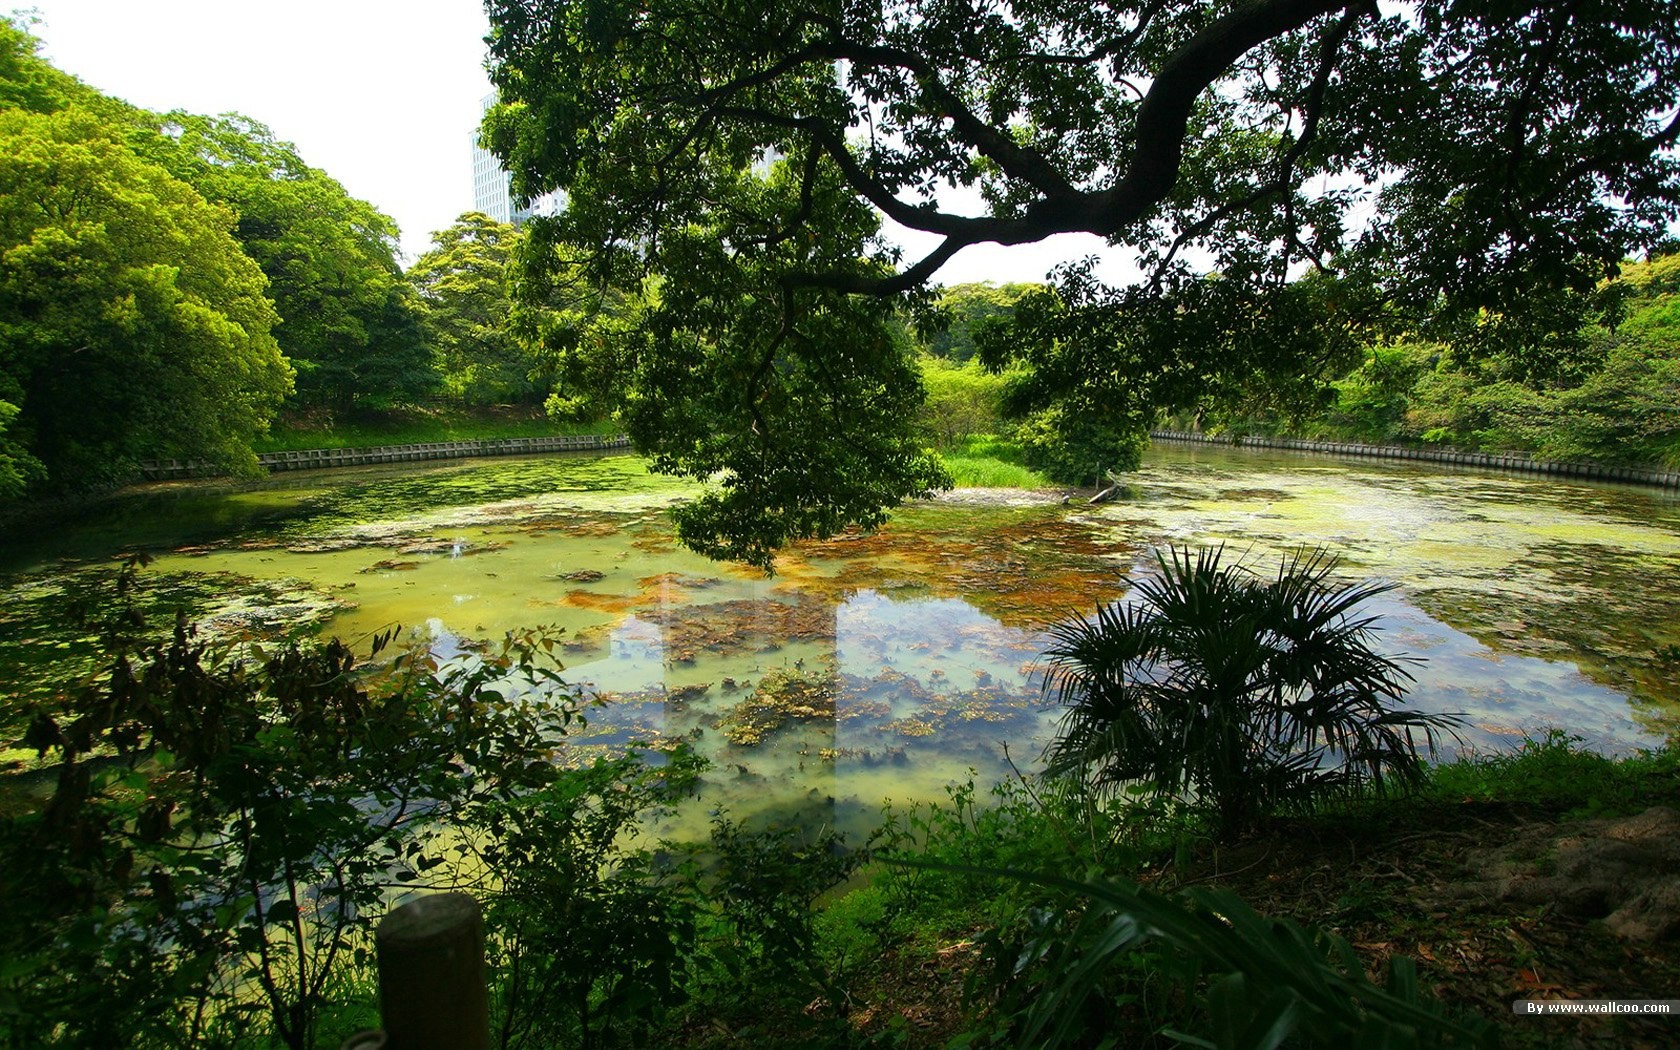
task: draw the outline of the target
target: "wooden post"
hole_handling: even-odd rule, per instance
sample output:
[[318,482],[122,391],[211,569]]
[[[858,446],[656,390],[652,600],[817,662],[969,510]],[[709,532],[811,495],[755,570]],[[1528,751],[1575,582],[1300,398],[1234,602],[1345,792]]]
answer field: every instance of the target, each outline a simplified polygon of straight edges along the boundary
[[426,895],[394,909],[380,922],[375,935],[382,1019],[388,1050],[488,1050],[490,1044],[482,914],[476,901],[468,894],[451,892]]

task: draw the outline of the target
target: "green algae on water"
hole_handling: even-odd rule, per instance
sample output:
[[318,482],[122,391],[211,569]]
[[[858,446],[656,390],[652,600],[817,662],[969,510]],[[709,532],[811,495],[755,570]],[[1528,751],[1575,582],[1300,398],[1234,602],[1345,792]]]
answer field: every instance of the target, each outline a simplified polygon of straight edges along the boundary
[[1030,767],[1054,729],[1058,712],[1044,702],[1040,661],[1048,624],[1124,598],[1162,543],[1225,544],[1265,573],[1285,550],[1322,545],[1341,555],[1347,577],[1385,576],[1400,587],[1374,606],[1388,648],[1425,658],[1411,697],[1424,708],[1466,712],[1468,747],[1502,747],[1519,734],[1558,724],[1610,752],[1658,740],[1680,724],[1677,676],[1658,654],[1679,643],[1670,610],[1680,606],[1680,502],[1671,495],[1606,486],[1232,450],[1153,450],[1121,503],[1063,507],[1038,495],[962,494],[901,509],[884,528],[794,545],[778,557],[776,576],[704,560],[676,545],[665,510],[697,489],[652,475],[632,456],[560,457],[365,468],[239,487],[174,488],[136,530],[96,520],[0,580],[13,599],[0,620],[0,660],[46,684],[73,678],[96,637],[63,615],[81,586],[96,607],[111,554],[145,548],[157,556],[143,576],[159,598],[150,614],[172,621],[171,603],[233,635],[309,630],[357,641],[396,626],[440,654],[467,652],[540,624],[560,633],[566,680],[597,701],[561,751],[566,763],[624,748],[686,742],[711,760],[702,805],[865,824],[883,801],[940,798],[949,783],[1009,776],[1011,761]]

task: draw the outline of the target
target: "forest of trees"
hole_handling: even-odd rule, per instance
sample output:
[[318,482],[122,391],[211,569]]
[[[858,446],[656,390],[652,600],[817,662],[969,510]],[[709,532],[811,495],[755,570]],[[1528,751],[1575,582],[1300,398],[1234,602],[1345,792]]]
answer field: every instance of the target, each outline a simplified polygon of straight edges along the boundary
[[[1157,422],[1236,436],[1259,434],[1528,453],[1541,458],[1680,467],[1680,254],[1662,254],[1648,261],[1626,262],[1602,290],[1610,306],[1577,331],[1572,353],[1543,367],[1519,348],[1489,355],[1455,343],[1410,334],[1372,342],[1320,371],[1295,377],[1253,376],[1242,382],[1216,385]],[[1028,292],[1050,294],[1044,286],[959,285],[944,290],[939,299],[950,329],[925,341],[921,368],[928,396],[922,415],[931,439],[944,450],[985,434],[1014,442],[1025,460],[1066,483],[1089,482],[1091,473],[1057,471],[1055,461],[1042,455],[1029,420],[1011,417],[1009,391],[1026,371],[1020,366],[988,372],[973,355],[976,333],[990,324],[993,340],[1006,347],[1015,305]]]
[[476,212],[463,215],[405,273],[394,221],[303,160],[263,124],[244,116],[148,112],[98,92],[37,56],[37,41],[17,24],[0,19],[0,459],[0,499],[79,490],[130,479],[140,459],[198,457],[235,473],[256,469],[251,445],[279,414],[318,420],[436,402],[541,406],[552,395],[574,416],[596,412],[599,401],[575,396],[586,377],[567,371],[565,308],[579,297],[560,295],[515,308],[507,265],[523,234]]

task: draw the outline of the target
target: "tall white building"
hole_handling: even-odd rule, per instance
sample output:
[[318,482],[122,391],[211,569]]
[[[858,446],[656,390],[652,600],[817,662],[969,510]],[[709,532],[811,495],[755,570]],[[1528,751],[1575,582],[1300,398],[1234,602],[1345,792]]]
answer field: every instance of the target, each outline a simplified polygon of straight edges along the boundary
[[[518,224],[533,215],[549,215],[559,208],[560,197],[556,194],[546,194],[522,206],[515,201],[511,192],[509,174],[502,168],[499,158],[479,145],[477,129],[473,131],[472,152],[475,209],[500,222]],[[481,119],[497,101],[497,95],[491,94],[481,99]]]
[[[474,189],[474,208],[499,222],[508,223],[514,221],[508,173],[502,168],[499,159],[491,152],[480,145],[478,139],[479,132],[475,127],[472,142],[472,154]],[[481,118],[496,104],[497,96],[493,94],[481,98]]]

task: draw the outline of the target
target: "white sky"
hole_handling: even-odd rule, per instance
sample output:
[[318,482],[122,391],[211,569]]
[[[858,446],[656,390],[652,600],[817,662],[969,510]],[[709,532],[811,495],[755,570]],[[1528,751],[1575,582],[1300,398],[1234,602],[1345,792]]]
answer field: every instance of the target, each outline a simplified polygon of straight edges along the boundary
[[[352,195],[370,201],[400,224],[404,252],[412,259],[430,246],[430,236],[473,206],[470,151],[479,115],[479,100],[492,89],[482,68],[488,24],[478,0],[32,0],[45,58],[104,92],[148,109],[217,114],[234,110],[268,125],[280,139],[294,143],[305,161],[338,179]],[[1077,233],[1022,247],[974,246],[959,254],[937,274],[939,282],[1041,280],[1055,263],[1105,251],[1101,239]],[[910,261],[937,242],[903,231]],[[1099,271],[1121,280],[1119,266],[1106,265]]]

